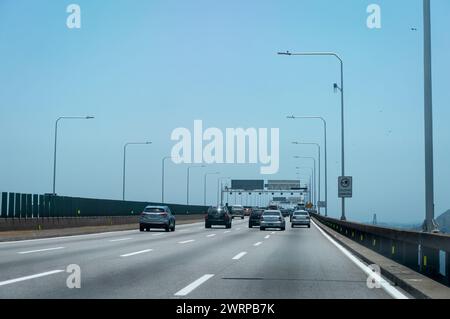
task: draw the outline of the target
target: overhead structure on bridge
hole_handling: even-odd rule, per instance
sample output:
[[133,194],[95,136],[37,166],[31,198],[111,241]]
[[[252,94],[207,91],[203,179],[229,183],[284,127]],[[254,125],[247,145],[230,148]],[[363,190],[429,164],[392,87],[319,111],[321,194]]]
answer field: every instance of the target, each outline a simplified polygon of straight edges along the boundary
[[226,202],[229,203],[230,195],[234,204],[242,204],[248,206],[265,206],[272,201],[282,202],[295,204],[304,201],[305,194],[310,196],[310,186],[304,184],[302,185],[300,180],[269,180],[266,182],[263,180],[231,180],[231,188],[227,187],[223,187],[221,190],[221,195],[220,204],[223,205],[225,196],[226,194]]

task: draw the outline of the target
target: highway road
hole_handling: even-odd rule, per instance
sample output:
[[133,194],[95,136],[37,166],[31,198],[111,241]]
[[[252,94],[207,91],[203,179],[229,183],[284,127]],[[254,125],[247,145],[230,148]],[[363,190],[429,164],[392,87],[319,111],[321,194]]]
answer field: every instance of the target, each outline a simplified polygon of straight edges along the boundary
[[[368,275],[346,252],[339,249],[314,225],[309,228],[288,228],[284,231],[261,231],[257,228],[249,229],[246,220],[233,220],[233,227],[229,230],[222,228],[205,229],[203,223],[179,225],[173,234],[157,230],[150,232],[128,231],[16,242],[0,242],[0,298],[206,298],[243,299],[252,298],[296,299],[335,298],[402,298],[404,293],[386,284],[387,288],[369,289],[366,283]],[[69,289],[65,283],[70,274],[66,271],[70,264],[79,265],[81,270],[81,288]]]

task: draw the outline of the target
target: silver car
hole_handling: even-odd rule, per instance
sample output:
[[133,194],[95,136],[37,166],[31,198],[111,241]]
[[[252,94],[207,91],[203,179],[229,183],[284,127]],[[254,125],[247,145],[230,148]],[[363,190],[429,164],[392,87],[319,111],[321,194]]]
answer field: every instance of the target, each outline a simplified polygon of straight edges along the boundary
[[260,230],[263,231],[267,228],[278,228],[283,231],[285,230],[286,226],[285,219],[282,214],[280,210],[266,210],[262,215],[260,221]]
[[232,205],[231,208],[231,216],[233,220],[235,217],[239,218],[244,219],[244,207],[241,205]]
[[308,226],[309,229],[310,227],[310,216],[308,212],[304,210],[297,210],[292,214],[291,227],[293,228],[296,226]]
[[140,231],[142,232],[145,230],[149,232],[151,228],[163,228],[167,232],[171,231],[175,231],[175,222],[176,224],[175,216],[171,212],[170,208],[167,206],[147,206],[141,214],[139,220],[140,227]]

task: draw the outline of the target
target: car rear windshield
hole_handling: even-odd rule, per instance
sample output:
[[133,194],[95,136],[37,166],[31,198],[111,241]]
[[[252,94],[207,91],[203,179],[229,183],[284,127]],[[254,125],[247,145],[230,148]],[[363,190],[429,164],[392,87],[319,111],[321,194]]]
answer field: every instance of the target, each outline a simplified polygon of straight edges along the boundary
[[214,209],[210,209],[209,211],[208,209],[208,214],[210,215],[223,214],[226,212],[223,210]]
[[165,212],[165,209],[164,208],[150,207],[149,208],[145,208],[144,212]]
[[278,212],[264,212],[264,216],[280,216],[280,213]]
[[298,215],[306,216],[309,214],[306,212],[296,212],[293,214]]

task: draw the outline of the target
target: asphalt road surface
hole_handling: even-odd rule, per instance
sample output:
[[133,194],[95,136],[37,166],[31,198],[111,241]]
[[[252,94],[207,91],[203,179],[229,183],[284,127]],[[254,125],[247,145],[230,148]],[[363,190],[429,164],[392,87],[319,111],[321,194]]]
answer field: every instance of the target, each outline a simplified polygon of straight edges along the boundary
[[[360,266],[334,244],[313,224],[310,229],[305,228],[287,229],[283,232],[275,230],[261,231],[257,228],[249,229],[247,220],[233,220],[233,227],[229,230],[222,228],[204,229],[204,223],[180,225],[173,234],[157,230],[150,232],[128,231],[16,242],[0,243],[0,298],[207,298],[236,299],[261,298],[290,299],[345,298],[391,298],[396,296],[387,289],[379,288],[369,289],[367,285],[367,275]],[[81,288],[68,289],[67,280],[71,274],[66,270],[71,264],[79,265],[81,272]]]

